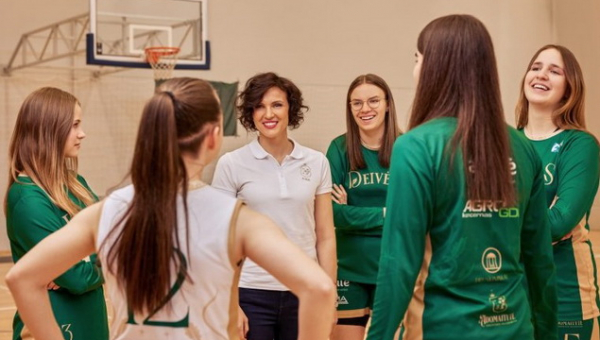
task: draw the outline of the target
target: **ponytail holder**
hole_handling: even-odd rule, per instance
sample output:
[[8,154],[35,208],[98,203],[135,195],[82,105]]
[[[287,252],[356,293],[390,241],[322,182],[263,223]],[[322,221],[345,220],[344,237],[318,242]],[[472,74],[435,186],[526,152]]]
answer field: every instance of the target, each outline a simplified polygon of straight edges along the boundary
[[174,105],[176,101],[176,99],[173,93],[169,91],[163,91],[163,93],[167,94],[170,98],[172,101]]
[[171,91],[163,91],[163,93],[167,94],[170,98],[171,99],[175,114],[176,113],[177,113],[181,110],[179,102],[176,99],[174,95]]

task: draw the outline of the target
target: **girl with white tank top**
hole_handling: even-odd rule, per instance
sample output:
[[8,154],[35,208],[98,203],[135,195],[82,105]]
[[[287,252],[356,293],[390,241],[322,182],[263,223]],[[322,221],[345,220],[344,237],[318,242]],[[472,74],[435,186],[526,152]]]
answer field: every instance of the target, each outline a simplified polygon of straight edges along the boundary
[[238,339],[240,335],[237,325],[238,292],[237,288],[241,266],[246,255],[291,289],[301,302],[299,314],[299,340],[328,339],[334,317],[335,289],[332,281],[316,262],[288,240],[274,223],[264,216],[251,210],[235,199],[220,193],[200,181],[204,167],[218,156],[222,140],[222,114],[216,94],[207,82],[192,78],[174,78],[162,84],[145,107],[142,116],[131,169],[131,185],[110,194],[108,198],[81,211],[63,228],[46,239],[24,256],[8,273],[6,279],[22,317],[35,339],[63,340],[62,332],[54,320],[46,291],[45,285],[80,259],[97,250],[114,310],[111,339],[125,340],[130,339]]

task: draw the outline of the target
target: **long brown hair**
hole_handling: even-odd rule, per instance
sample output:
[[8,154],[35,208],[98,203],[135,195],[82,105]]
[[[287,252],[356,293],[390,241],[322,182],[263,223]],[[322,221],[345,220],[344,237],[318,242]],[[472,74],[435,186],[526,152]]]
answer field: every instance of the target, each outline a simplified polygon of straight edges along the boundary
[[[190,153],[197,153],[205,137],[218,125],[221,113],[216,94],[208,82],[193,78],[174,78],[163,83],[144,107],[138,132],[130,173],[135,193],[132,201],[124,216],[116,225],[124,224],[107,256],[109,269],[114,273],[116,260],[116,276],[125,291],[129,308],[134,312],[154,312],[169,302],[169,290],[171,283],[171,264],[173,264],[178,277],[187,277],[187,268],[179,240],[177,214],[177,196],[181,192],[185,213],[187,217],[187,200],[188,176],[181,154]],[[186,241],[188,227],[186,219]]]
[[[53,204],[65,211],[72,217],[81,210],[80,206],[68,198],[70,193],[85,206],[95,202],[95,197],[77,179],[77,158],[65,157],[65,145],[74,123],[74,111],[79,102],[73,95],[57,88],[49,87],[44,87],[33,92],[25,99],[19,111],[9,146],[9,155],[10,161],[9,170],[8,191],[12,184],[19,181],[18,177],[21,173],[25,174],[48,195]],[[5,196],[5,213],[7,205]]]
[[553,123],[558,127],[562,129],[573,129],[586,131],[585,114],[585,87],[582,70],[575,56],[570,50],[563,46],[559,45],[550,44],[544,46],[537,51],[531,59],[521,82],[519,98],[515,111],[517,128],[524,128],[528,123],[529,103],[524,92],[524,83],[526,75],[541,52],[550,49],[554,49],[559,52],[563,60],[566,83],[565,93],[559,107],[553,112],[552,117]]
[[451,164],[457,148],[461,148],[466,178],[468,199],[503,200],[507,205],[515,202],[515,193],[509,168],[509,160],[511,153],[506,124],[504,120],[495,55],[491,38],[485,26],[477,19],[469,15],[449,15],[430,22],[418,36],[418,50],[423,56],[422,66],[409,124],[410,128],[414,128],[432,119],[439,117],[457,117],[458,124],[450,145],[451,149],[450,160]]
[[351,93],[359,86],[363,84],[369,84],[379,87],[385,94],[385,98],[388,106],[388,110],[384,122],[384,133],[380,149],[378,151],[378,159],[381,166],[389,169],[391,155],[394,143],[397,137],[402,133],[398,126],[396,112],[395,104],[391,90],[385,81],[379,76],[372,74],[365,74],[357,77],[350,85],[347,93],[346,104],[346,119],[347,131],[346,136],[348,157],[350,161],[350,170],[364,169],[366,165],[362,154],[361,143],[358,125],[354,119],[354,116],[350,106]]

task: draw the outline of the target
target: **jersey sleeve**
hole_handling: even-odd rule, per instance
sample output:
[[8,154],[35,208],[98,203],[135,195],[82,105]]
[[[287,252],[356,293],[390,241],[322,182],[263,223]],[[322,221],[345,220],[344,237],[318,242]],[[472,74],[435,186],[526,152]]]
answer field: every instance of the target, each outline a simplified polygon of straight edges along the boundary
[[383,229],[380,263],[374,305],[372,323],[368,335],[368,340],[391,340],[406,311],[413,294],[416,279],[423,261],[427,234],[430,223],[430,212],[433,205],[432,194],[433,182],[432,159],[428,156],[428,152],[422,143],[408,135],[399,137],[394,147],[390,172],[389,188],[386,204],[387,213]]
[[558,186],[555,202],[548,211],[549,222],[551,228],[553,241],[558,241],[570,232],[588,213],[592,204],[598,188],[599,172],[599,148],[594,138],[588,134],[582,135],[567,144],[562,152],[561,159],[557,162]]
[[225,154],[218,160],[211,185],[214,188],[232,197],[237,197],[238,190],[235,179],[232,162],[230,158],[230,154]]
[[[377,228],[381,228],[384,220],[383,211],[383,207],[360,207],[337,203],[332,201],[333,206],[334,222],[336,229],[345,230],[365,230]],[[330,164],[332,184],[343,185],[345,181],[348,170],[348,160],[344,153],[341,152],[339,144],[335,144],[335,139],[330,145],[327,152],[327,158]]]
[[[67,223],[67,214],[62,219],[56,215],[55,207],[46,197],[30,195],[22,198],[15,206],[11,214],[14,218],[13,222],[14,228],[13,227],[14,238],[26,252],[42,240],[59,229]],[[101,286],[103,282],[101,271],[95,264],[95,256],[91,256],[92,261],[82,260],[63,274],[54,280],[57,285],[73,294],[81,294],[97,288]]]
[[541,165],[538,161],[536,174],[528,204],[524,213],[521,241],[521,252],[529,289],[532,311],[532,318],[536,340],[547,339],[556,339],[558,334],[557,325],[557,306],[556,277],[550,231],[546,211],[546,203],[544,183],[542,177]]

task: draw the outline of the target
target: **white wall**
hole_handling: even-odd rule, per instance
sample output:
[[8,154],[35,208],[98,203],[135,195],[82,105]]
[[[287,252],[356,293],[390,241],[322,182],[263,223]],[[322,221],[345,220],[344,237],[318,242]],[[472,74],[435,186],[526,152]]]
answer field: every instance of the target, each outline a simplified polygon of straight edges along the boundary
[[[497,54],[507,120],[514,123],[513,110],[519,83],[529,58],[539,46],[554,41],[556,33],[562,26],[555,26],[556,16],[554,0],[445,0],[413,1],[373,0],[367,2],[355,0],[252,0],[209,0],[209,35],[212,51],[212,69],[208,71],[176,71],[175,76],[186,75],[227,82],[240,81],[242,86],[248,78],[259,72],[274,71],[294,81],[302,90],[310,110],[303,125],[291,135],[301,143],[325,152],[330,140],[344,131],[344,103],[347,86],[357,75],[369,72],[382,76],[392,88],[402,127],[406,125],[408,112],[414,91],[412,72],[417,35],[426,23],[439,16],[454,13],[467,13],[475,15],[485,23],[493,37]],[[83,145],[79,169],[100,195],[121,180],[128,168],[137,121],[143,104],[154,90],[151,70],[130,70],[92,80],[83,72],[56,71],[36,68],[16,72],[10,77],[0,77],[0,173],[6,174],[7,144],[20,103],[28,93],[41,86],[51,84],[74,92],[84,106],[84,127],[88,136]],[[87,11],[87,0],[22,0],[13,3],[11,11],[2,11],[0,23],[0,64],[6,64],[22,33]],[[253,138],[240,128],[239,137],[230,137],[225,140],[223,152],[237,148]],[[0,250],[8,248],[8,242],[4,233],[0,231]],[[575,20],[583,25],[590,24],[594,16]],[[0,192],[5,193],[6,183],[3,179],[0,183]],[[206,172],[206,180],[212,179],[212,167]],[[0,218],[0,230],[4,229],[4,220]]]

